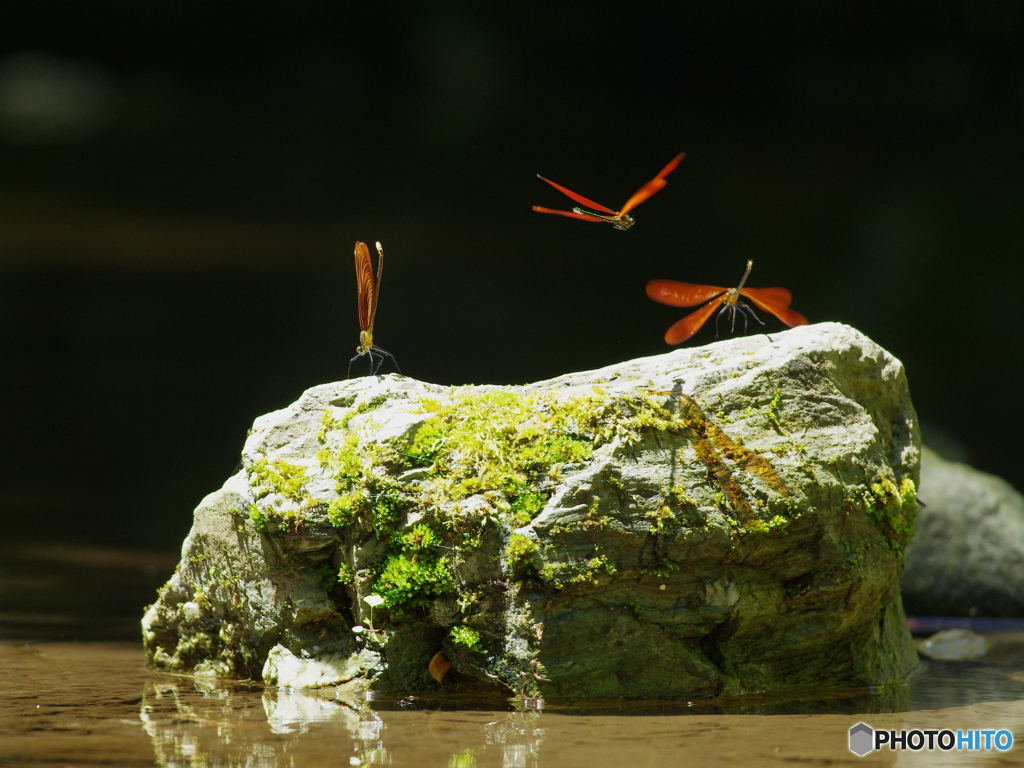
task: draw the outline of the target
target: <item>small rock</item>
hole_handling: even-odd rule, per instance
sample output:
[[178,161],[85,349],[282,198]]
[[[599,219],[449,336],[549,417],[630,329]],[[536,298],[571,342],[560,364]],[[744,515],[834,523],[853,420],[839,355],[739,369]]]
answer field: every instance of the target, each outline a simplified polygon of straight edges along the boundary
[[918,649],[922,655],[935,660],[951,661],[975,659],[985,655],[987,645],[985,637],[964,629],[951,629],[938,632],[917,645]]

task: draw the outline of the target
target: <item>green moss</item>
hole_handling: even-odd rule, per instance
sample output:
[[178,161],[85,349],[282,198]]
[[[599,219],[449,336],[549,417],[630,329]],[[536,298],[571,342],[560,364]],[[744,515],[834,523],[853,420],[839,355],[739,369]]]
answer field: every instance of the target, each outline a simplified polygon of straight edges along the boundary
[[443,537],[425,524],[418,524],[394,540],[398,550],[387,556],[382,571],[374,584],[374,593],[384,598],[386,607],[403,611],[413,607],[426,605],[429,599],[454,589],[451,564],[447,555],[438,556],[434,550],[443,546]]
[[325,592],[329,592],[338,582],[338,575],[328,562],[320,566],[317,570],[317,576],[320,583]]
[[355,585],[355,576],[351,567],[347,564],[342,564],[337,572],[336,577],[337,582],[347,586]]
[[276,492],[285,498],[296,502],[300,502],[307,497],[306,486],[308,480],[303,467],[296,466],[282,460],[276,460],[269,463],[265,456],[254,461],[250,469],[250,484],[254,490],[255,497],[259,499]]
[[249,509],[249,518],[253,523],[256,530],[262,533],[266,533],[268,529],[266,516],[261,512],[256,504],[252,502]]
[[[333,525],[348,525],[361,515],[370,514],[375,530],[383,537],[405,508],[416,508],[451,533],[454,547],[465,552],[478,544],[486,519],[471,522],[456,516],[460,499],[483,493],[502,524],[513,529],[527,525],[546,505],[551,492],[537,487],[540,480],[558,475],[560,465],[589,462],[595,447],[617,438],[630,445],[648,428],[681,429],[681,425],[655,398],[642,393],[612,400],[597,388],[585,396],[559,399],[552,394],[526,394],[503,391],[486,392],[456,391],[449,402],[423,396],[417,401],[422,413],[429,415],[410,440],[387,458],[378,449],[361,447],[355,437],[347,438],[338,454],[327,459],[338,481],[338,496],[327,512]],[[419,467],[428,469],[425,479],[409,492],[380,469],[384,458],[392,460],[395,470]]]
[[545,492],[531,491],[522,491],[516,495],[510,506],[511,516],[510,527],[517,528],[525,526],[531,521],[542,511],[548,500],[549,494]]
[[324,409],[321,418],[321,424],[316,436],[318,442],[322,445],[326,443],[327,435],[329,431],[338,427],[339,423],[334,417],[331,409]]
[[353,522],[358,512],[365,507],[367,499],[366,495],[362,490],[351,493],[345,493],[339,496],[328,505],[327,513],[328,519],[332,525],[339,528],[348,526]]
[[915,483],[910,477],[904,476],[901,482],[900,491],[901,503],[905,509],[912,505],[916,512],[917,502],[917,491]]
[[507,560],[514,565],[522,565],[531,554],[537,550],[537,543],[526,536],[516,533],[512,533],[505,549],[505,555]]
[[743,531],[751,533],[766,533],[783,526],[789,522],[789,518],[777,514],[767,520],[755,519],[748,520],[743,526]]
[[406,502],[400,484],[393,478],[385,474],[374,474],[367,477],[366,489],[370,496],[370,514],[371,524],[378,538],[387,538],[395,529],[400,516],[401,509]]
[[795,440],[791,437],[772,446],[771,452],[780,458],[790,455],[796,456],[800,461],[805,461],[807,457],[807,448],[805,443]]
[[436,558],[428,556],[417,556],[401,553],[390,555],[386,560],[383,572],[375,583],[375,592],[385,599],[385,605],[390,608],[406,609],[418,606],[425,606],[430,598],[454,589],[454,583],[451,578],[450,565],[446,557]]
[[[628,448],[639,443],[650,431],[677,435],[699,427],[698,454],[703,446],[717,457],[716,444],[744,468],[764,475],[758,462],[767,463],[708,423],[692,400],[675,414],[665,403],[665,393],[640,390],[614,397],[597,387],[584,394],[566,398],[555,393],[527,393],[505,390],[454,389],[449,398],[419,397],[414,401],[425,418],[412,436],[383,446],[351,432],[329,442],[330,431],[347,428],[352,417],[378,408],[388,400],[386,394],[365,401],[338,420],[329,409],[324,411],[317,437],[323,448],[316,454],[322,468],[334,478],[337,496],[322,508],[312,509],[304,468],[263,459],[254,463],[249,473],[259,499],[275,492],[294,505],[276,508],[265,504],[251,516],[259,528],[275,517],[300,523],[311,512],[338,529],[371,527],[386,547],[370,573],[375,590],[391,609],[401,611],[424,605],[435,597],[455,590],[451,575],[454,563],[480,545],[488,525],[497,524],[504,534],[528,524],[542,511],[550,499],[550,480],[560,478],[560,467],[590,462],[594,450],[613,441]],[[541,578],[559,589],[570,584],[596,581],[599,575],[615,573],[615,565],[597,551],[592,556],[548,566]],[[681,486],[672,488],[648,518],[653,532],[662,534],[681,525],[673,507],[695,504]],[[525,563],[535,546],[528,537],[511,534],[504,553],[513,567]],[[585,518],[565,528],[594,529],[608,525],[595,495]],[[602,479],[623,504],[627,495],[622,479],[607,472]],[[748,514],[734,480],[723,504]],[[480,513],[468,515],[460,502],[471,496],[481,496]],[[409,512],[422,521],[411,531],[400,533],[401,524]],[[404,484],[396,478],[411,469],[421,469],[415,480]],[[714,467],[726,467],[719,458]]]
[[916,486],[911,478],[904,476],[898,488],[892,478],[877,478],[861,496],[861,502],[865,511],[884,533],[891,547],[901,556],[913,534],[917,515]]
[[[255,499],[258,501],[276,493],[280,498],[275,500],[274,505],[264,510],[256,510],[256,516],[250,509],[250,515],[256,524],[258,530],[265,530],[267,522],[271,519],[298,527],[306,520],[310,512],[316,505],[306,487],[308,480],[305,468],[282,460],[269,461],[263,456],[250,464],[248,475]],[[292,502],[295,506],[284,507],[283,501]]]
[[778,408],[781,402],[781,393],[780,388],[776,387],[774,396],[766,408],[766,417],[771,426],[781,435],[787,434],[780,420]]
[[[504,492],[514,506],[517,497],[526,492],[535,478],[556,464],[590,460],[594,444],[586,435],[572,434],[569,414],[554,407],[554,399],[500,391],[484,393],[458,392],[449,405],[440,405],[431,400],[420,401],[424,412],[432,414],[419,429],[405,453],[414,466],[431,467],[434,478],[433,491],[453,501],[490,490]],[[539,499],[535,498],[515,508],[516,512],[540,511]]]
[[660,578],[664,578],[670,575],[674,571],[680,570],[680,567],[676,562],[666,559],[662,559],[654,566],[641,566],[636,569],[638,573],[645,575],[651,575]]
[[193,660],[211,657],[214,653],[214,642],[208,635],[202,632],[195,632],[187,636],[182,636],[179,640],[174,655],[184,663]]
[[589,558],[583,557],[574,558],[570,557],[563,560],[546,564],[542,569],[540,574],[542,579],[557,589],[561,589],[568,585],[585,583],[598,584],[601,573],[612,575],[617,572],[615,565],[608,560],[607,556],[600,551],[601,547],[595,547],[593,555]]
[[466,646],[473,651],[480,652],[484,651],[479,633],[475,630],[471,628],[463,626],[456,626],[451,630],[450,637],[455,642]]
[[470,607],[480,601],[481,595],[480,591],[474,590],[460,590],[456,602],[461,613],[465,615]]
[[859,542],[855,544],[847,543],[843,543],[843,550],[846,556],[843,565],[844,570],[855,568],[863,561],[866,553],[870,545],[866,542]]
[[670,487],[665,495],[667,500],[675,506],[688,506],[697,507],[696,502],[689,496],[685,487],[679,484]]
[[359,438],[356,434],[352,433],[344,438],[339,449],[336,453],[327,452],[320,455],[322,467],[330,469],[337,482],[337,489],[339,493],[346,492],[362,482],[364,475],[364,457]]
[[650,532],[657,534],[664,534],[679,527],[679,520],[671,510],[667,504],[659,504],[656,509],[646,512],[645,516],[650,522]]
[[394,529],[402,508],[408,501],[403,493],[401,484],[385,470],[385,459],[389,454],[389,450],[374,443],[362,443],[356,434],[349,434],[336,452],[320,453],[321,466],[330,471],[336,482],[336,489],[339,495],[327,506],[327,518],[334,527],[342,528],[350,525],[361,516],[367,518],[379,538],[387,538]]

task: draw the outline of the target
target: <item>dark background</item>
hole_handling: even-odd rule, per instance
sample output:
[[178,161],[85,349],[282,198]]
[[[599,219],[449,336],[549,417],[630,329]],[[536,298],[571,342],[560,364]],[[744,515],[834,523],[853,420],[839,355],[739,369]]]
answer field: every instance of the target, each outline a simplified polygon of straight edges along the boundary
[[[118,2],[0,3],[0,522],[4,536],[174,549],[190,527],[192,508],[234,471],[247,430],[257,415],[288,405],[306,388],[343,377],[358,337],[352,253],[354,240],[383,241],[388,261],[375,337],[412,377],[439,383],[520,383],[667,351],[661,335],[683,312],[648,301],[643,286],[653,277],[732,286],[753,257],[752,286],[789,286],[795,308],[813,321],[849,322],[903,360],[927,439],[1022,488],[1024,349],[1020,303],[1024,198],[1024,6],[1014,0],[827,3],[675,3],[670,14],[631,4],[332,3]],[[663,191],[636,210],[637,226],[630,232],[530,212],[532,203],[563,209],[572,203],[534,177],[537,172],[615,208],[680,150],[688,154]],[[713,340],[709,326],[691,344]]]

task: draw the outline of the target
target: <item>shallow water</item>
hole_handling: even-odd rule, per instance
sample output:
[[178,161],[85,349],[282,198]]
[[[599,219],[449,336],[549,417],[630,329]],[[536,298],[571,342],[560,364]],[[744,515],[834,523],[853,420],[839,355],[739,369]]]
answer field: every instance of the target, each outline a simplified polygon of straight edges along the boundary
[[[296,691],[162,673],[146,668],[131,591],[144,581],[161,582],[172,562],[107,554],[77,558],[80,565],[33,569],[27,561],[0,557],[0,766],[84,765],[255,766],[264,767],[366,765],[531,768],[539,766],[798,765],[870,764],[905,765],[1024,764],[1024,633],[991,634],[992,648],[983,659],[964,662],[925,662],[913,681],[889,690],[837,689],[795,692],[784,698],[753,697],[726,702],[620,702],[584,708],[519,711],[475,708],[464,700],[435,698],[376,699],[357,709],[333,698],[331,692]],[[860,759],[847,750],[849,728],[860,721],[885,729],[1010,730],[1016,743],[1006,752],[879,752]],[[54,585],[77,585],[80,598],[56,604],[47,596]],[[136,586],[119,591],[117,585],[127,578]],[[105,640],[54,639],[101,636]]]
[[[165,674],[148,669],[137,643],[0,643],[0,763],[6,766],[51,765],[286,766],[388,765],[429,766],[662,766],[686,761],[704,765],[791,763],[821,765],[860,760],[847,751],[847,729],[862,718],[875,728],[1009,729],[1018,739],[1024,735],[1024,639],[1015,637],[982,662],[930,664],[921,679],[911,685],[911,710],[905,713],[744,715],[712,714],[650,714],[654,707],[625,704],[602,713],[451,710],[414,700],[372,702],[378,710],[358,711],[326,695]],[[870,764],[962,765],[966,762],[1024,764],[1024,750],[1016,746],[1005,753],[879,753],[863,759]]]

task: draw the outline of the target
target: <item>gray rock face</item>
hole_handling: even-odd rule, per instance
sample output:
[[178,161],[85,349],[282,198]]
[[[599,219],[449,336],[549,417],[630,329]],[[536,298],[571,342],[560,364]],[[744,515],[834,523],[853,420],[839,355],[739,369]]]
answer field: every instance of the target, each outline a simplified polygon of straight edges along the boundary
[[916,538],[907,551],[902,590],[905,603],[911,612],[920,615],[955,616],[1024,617],[1024,496],[1003,480],[960,463],[947,461],[926,448],[922,451],[920,496],[926,506],[921,509]]
[[[288,408],[258,418],[243,451],[243,470],[200,504],[177,571],[142,621],[146,649],[154,665],[169,669],[265,679],[281,685],[326,685],[402,693],[438,687],[427,668],[439,650],[452,662],[443,687],[562,701],[622,697],[703,698],[814,685],[883,683],[903,676],[917,663],[898,594],[903,553],[914,527],[920,438],[901,363],[851,327],[824,323],[775,334],[738,338],[520,387],[440,387],[397,376],[369,377],[314,387]],[[384,600],[372,611],[364,598],[373,594]]]

